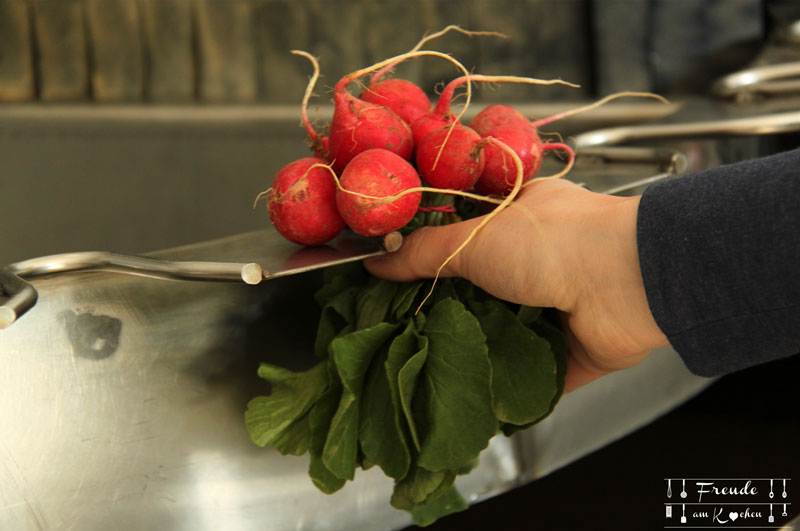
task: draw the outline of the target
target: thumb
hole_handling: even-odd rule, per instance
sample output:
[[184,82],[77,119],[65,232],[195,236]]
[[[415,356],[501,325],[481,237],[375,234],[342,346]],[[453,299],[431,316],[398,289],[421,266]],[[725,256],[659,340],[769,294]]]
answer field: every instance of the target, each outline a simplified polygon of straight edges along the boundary
[[[377,276],[396,281],[410,281],[422,278],[433,278],[437,270],[469,235],[471,231],[478,223],[479,218],[466,221],[443,226],[420,228],[407,237],[398,251],[366,260],[365,266],[369,272]],[[467,247],[445,266],[440,276],[466,276],[463,258]]]

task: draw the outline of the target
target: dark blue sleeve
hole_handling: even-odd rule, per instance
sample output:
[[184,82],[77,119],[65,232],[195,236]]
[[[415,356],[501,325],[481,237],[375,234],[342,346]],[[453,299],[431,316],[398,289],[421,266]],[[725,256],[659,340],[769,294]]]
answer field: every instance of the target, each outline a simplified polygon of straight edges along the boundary
[[692,373],[704,376],[719,375],[800,352],[800,149],[771,156],[716,168],[648,187],[641,199],[637,222],[637,245],[648,303],[657,323]]

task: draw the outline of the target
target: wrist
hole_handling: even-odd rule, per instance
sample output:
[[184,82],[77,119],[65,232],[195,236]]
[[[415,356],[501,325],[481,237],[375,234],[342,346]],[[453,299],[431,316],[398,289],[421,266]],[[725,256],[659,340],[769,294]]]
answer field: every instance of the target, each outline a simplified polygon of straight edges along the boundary
[[667,345],[668,340],[656,323],[648,304],[639,262],[636,234],[637,215],[640,197],[613,198],[606,196],[595,196],[597,203],[596,207],[588,210],[585,222],[589,237],[581,260],[586,267],[579,273],[583,280],[582,286],[575,303],[575,315],[580,314],[591,320],[601,336],[599,340],[603,350],[610,354],[616,353],[620,361],[657,347]]

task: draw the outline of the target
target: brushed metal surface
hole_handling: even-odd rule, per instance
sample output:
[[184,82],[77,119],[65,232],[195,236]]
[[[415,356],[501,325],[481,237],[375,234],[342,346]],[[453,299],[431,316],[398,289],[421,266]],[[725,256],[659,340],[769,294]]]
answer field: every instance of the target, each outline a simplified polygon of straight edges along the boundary
[[[244,428],[243,413],[248,399],[268,392],[268,386],[254,374],[260,360],[300,369],[313,364],[312,338],[318,314],[311,297],[320,277],[308,274],[255,286],[228,284],[168,283],[151,279],[95,272],[60,276],[34,281],[41,298],[27,316],[0,334],[0,411],[0,529],[337,529],[357,525],[375,529],[400,527],[409,523],[406,514],[388,507],[391,482],[376,470],[358,475],[358,482],[332,498],[317,491],[308,478],[306,458],[287,457],[252,445]],[[510,441],[498,439],[485,454],[480,490],[512,481],[518,472],[509,458]],[[171,252],[170,258],[185,259],[207,252],[207,244]]]
[[[298,370],[313,365],[313,336],[318,316],[312,296],[321,278],[314,272],[252,286],[236,284],[182,283],[105,273],[87,272],[35,280],[40,300],[26,316],[0,334],[0,523],[0,529],[184,529],[189,530],[398,529],[411,523],[407,515],[388,506],[392,483],[378,470],[357,473],[356,481],[330,497],[317,491],[308,478],[306,457],[283,457],[274,450],[253,446],[243,425],[243,412],[250,397],[268,392],[268,385],[256,377],[258,362],[267,361]],[[709,381],[690,375],[673,352],[665,352],[636,369],[567,396],[550,421],[511,439],[497,437],[482,455],[480,466],[457,484],[472,503],[545,474],[633,430],[702,389]],[[183,260],[225,255],[219,240],[156,254],[161,257]],[[629,405],[618,410],[605,407],[611,402]]]

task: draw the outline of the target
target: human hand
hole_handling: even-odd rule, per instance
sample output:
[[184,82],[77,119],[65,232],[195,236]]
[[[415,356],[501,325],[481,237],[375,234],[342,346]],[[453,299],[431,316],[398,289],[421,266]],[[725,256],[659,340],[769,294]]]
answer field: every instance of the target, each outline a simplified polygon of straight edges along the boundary
[[[495,296],[510,302],[558,309],[569,349],[565,390],[570,391],[608,373],[633,366],[645,358],[651,349],[669,343],[656,324],[648,307],[639,265],[636,243],[636,220],[639,197],[614,197],[590,192],[570,182],[559,180],[541,180],[527,186],[513,203],[480,231],[476,236],[443,270],[441,276],[462,276]],[[376,276],[402,281],[433,277],[439,267],[479,222],[478,218],[442,227],[425,227],[411,234],[398,252],[366,261],[366,268]]]

